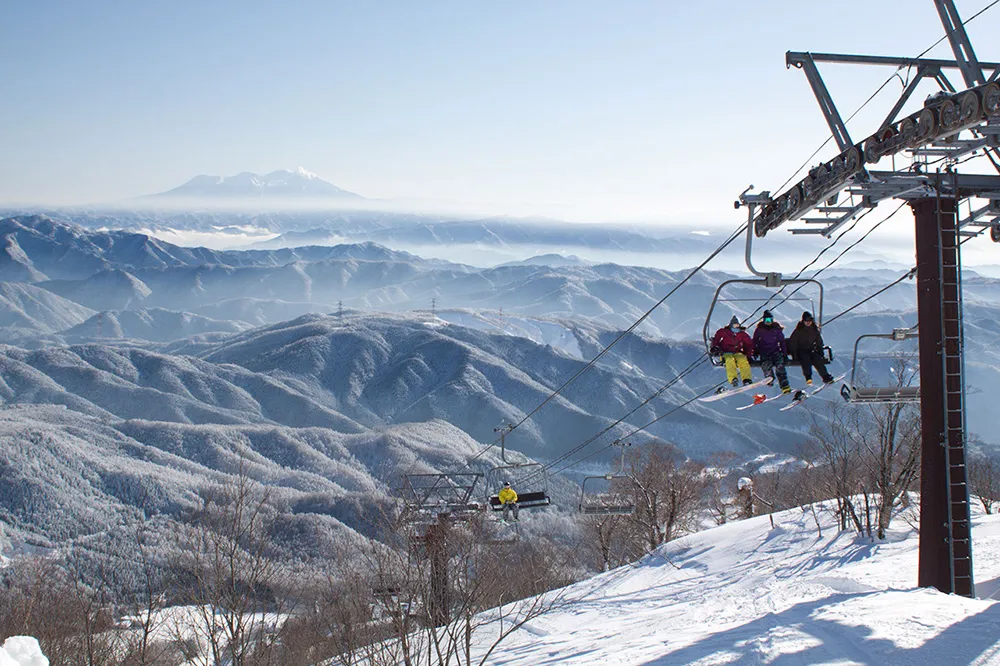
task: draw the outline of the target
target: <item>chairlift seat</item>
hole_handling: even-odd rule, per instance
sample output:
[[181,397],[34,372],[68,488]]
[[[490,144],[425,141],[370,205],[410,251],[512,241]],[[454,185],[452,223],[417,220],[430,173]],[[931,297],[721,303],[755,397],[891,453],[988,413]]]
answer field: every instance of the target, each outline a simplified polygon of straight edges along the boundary
[[[831,347],[825,346],[822,351],[824,362],[827,364],[833,363],[834,355]],[[749,363],[752,367],[760,367],[762,363],[760,356],[755,354],[747,358]],[[710,360],[714,366],[721,366],[725,364],[721,355],[713,355]],[[786,355],[785,365],[793,365],[799,362],[797,359],[790,355]]]
[[847,403],[893,403],[920,402],[920,391],[919,386],[885,387],[857,387],[844,384],[841,389],[841,395]]
[[[519,494],[517,504],[520,509],[527,509],[551,505],[550,499],[546,492],[538,491]],[[499,511],[503,509],[503,505],[500,501],[498,496],[494,495],[489,498],[489,504],[494,511]]]
[[634,503],[601,504],[597,503],[585,503],[580,505],[580,512],[584,515],[631,515],[635,513],[636,507]]
[[[601,476],[591,476],[585,477],[581,485],[581,493],[579,507],[580,513],[584,515],[631,515],[635,513],[636,505],[635,497],[636,483],[632,477],[624,473],[624,449],[621,466],[617,474],[608,474]],[[588,483],[599,482],[603,480],[609,483],[609,490],[602,492],[588,492],[587,487]],[[632,493],[613,490],[616,484],[625,484],[632,489]]]

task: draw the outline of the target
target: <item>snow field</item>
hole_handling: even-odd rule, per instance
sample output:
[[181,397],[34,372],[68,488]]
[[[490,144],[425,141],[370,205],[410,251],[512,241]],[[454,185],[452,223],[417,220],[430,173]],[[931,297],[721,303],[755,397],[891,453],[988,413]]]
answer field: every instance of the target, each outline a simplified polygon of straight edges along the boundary
[[[791,666],[802,664],[937,666],[943,664],[1000,664],[1000,605],[989,599],[968,599],[916,587],[918,536],[901,517],[885,542],[875,543],[836,531],[832,513],[821,508],[816,512],[824,533],[819,537],[812,513],[796,509],[776,514],[774,530],[765,516],[721,526],[671,542],[633,566],[624,567],[566,588],[567,604],[533,621],[505,641],[487,663],[494,666],[640,665],[646,666],[756,664]],[[1000,586],[1000,516],[974,517],[975,561],[979,596],[990,597]]]

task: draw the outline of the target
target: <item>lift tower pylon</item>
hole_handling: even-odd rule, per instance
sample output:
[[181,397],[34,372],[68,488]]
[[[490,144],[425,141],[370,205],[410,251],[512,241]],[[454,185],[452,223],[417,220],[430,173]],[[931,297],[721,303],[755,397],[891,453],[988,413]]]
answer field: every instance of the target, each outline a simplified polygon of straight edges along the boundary
[[[829,236],[883,200],[902,199],[914,212],[916,238],[922,442],[919,586],[933,586],[944,592],[974,596],[969,495],[966,474],[964,382],[960,242],[989,232],[991,240],[1000,244],[1000,175],[955,172],[956,165],[985,154],[1000,172],[1000,62],[979,61],[953,0],[933,0],[955,59],[940,59],[798,52],[786,52],[786,65],[803,69],[841,153],[809,170],[804,177],[767,202],[753,218],[754,234],[760,237],[788,222],[799,221],[806,226],[791,229],[792,233]],[[818,69],[817,63],[863,64],[916,70],[884,121],[874,133],[854,144]],[[935,81],[941,91],[925,99],[922,106],[903,118],[898,117],[920,84]],[[957,91],[945,71],[959,71],[967,89]],[[928,172],[929,165],[945,162],[935,175]],[[909,158],[909,167],[897,168],[897,161]],[[890,159],[891,170],[875,170]],[[960,213],[960,205],[967,205],[968,213]]]
[[918,585],[973,597],[974,587],[972,564],[970,513],[966,470],[962,314],[959,240],[956,199],[937,196],[910,201],[914,213],[917,263],[917,301],[918,309],[922,431],[921,504]]

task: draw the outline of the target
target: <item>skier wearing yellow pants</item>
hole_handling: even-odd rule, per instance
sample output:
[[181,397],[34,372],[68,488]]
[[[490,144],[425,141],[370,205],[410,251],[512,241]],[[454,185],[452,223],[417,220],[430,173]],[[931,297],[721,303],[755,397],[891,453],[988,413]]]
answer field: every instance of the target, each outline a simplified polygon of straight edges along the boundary
[[752,372],[748,357],[752,355],[754,348],[752,340],[736,316],[733,316],[728,326],[719,329],[713,337],[710,352],[714,355],[721,354],[725,365],[727,380],[733,387],[739,387],[738,374],[742,379],[742,384],[747,385],[752,383]]

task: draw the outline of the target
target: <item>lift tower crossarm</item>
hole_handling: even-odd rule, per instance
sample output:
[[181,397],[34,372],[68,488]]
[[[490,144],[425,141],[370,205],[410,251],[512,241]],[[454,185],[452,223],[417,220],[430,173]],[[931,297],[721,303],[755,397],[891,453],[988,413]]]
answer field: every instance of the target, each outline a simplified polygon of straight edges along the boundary
[[[809,54],[815,63],[858,64],[882,66],[892,66],[897,68],[926,66],[943,69],[961,69],[960,63],[954,60],[905,57],[820,53],[810,52]],[[1000,71],[1000,62],[982,62],[978,64],[983,68],[991,69],[995,72]],[[786,55],[786,63],[790,58],[799,59],[808,54],[803,52],[788,51]]]

